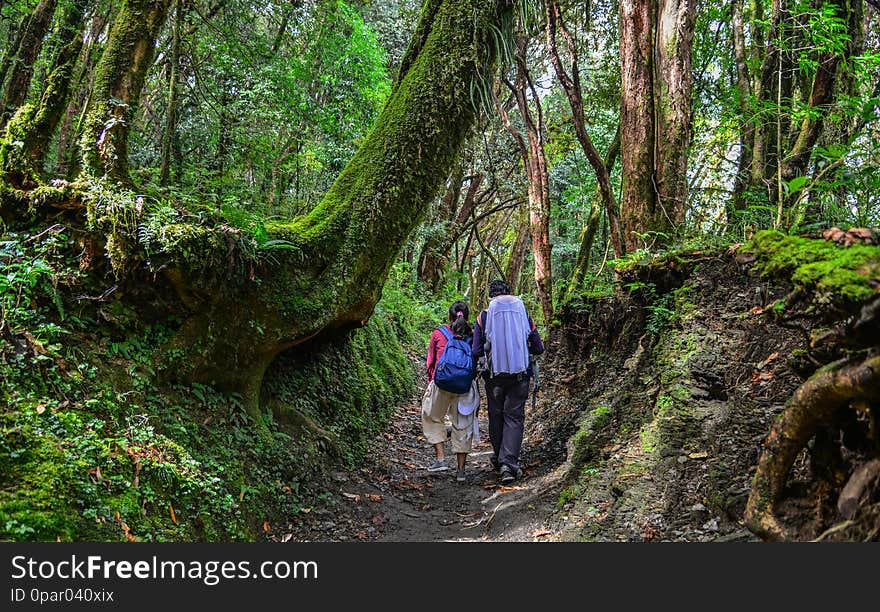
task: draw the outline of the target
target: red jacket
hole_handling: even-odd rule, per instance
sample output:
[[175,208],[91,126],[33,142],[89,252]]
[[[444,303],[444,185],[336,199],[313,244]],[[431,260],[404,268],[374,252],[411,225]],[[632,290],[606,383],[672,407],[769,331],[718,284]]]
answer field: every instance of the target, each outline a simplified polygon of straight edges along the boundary
[[[435,329],[432,334],[430,340],[427,355],[427,375],[429,381],[433,381],[435,373],[436,366],[445,349],[447,342],[446,337],[439,329]],[[450,325],[444,325],[449,329],[451,330]]]

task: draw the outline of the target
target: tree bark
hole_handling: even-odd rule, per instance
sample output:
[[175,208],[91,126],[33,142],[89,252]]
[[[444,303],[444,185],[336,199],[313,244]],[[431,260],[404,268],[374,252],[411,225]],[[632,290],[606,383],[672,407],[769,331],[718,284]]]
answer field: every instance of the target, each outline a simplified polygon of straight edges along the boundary
[[633,252],[643,247],[641,235],[650,230],[667,228],[667,224],[657,217],[657,202],[654,176],[655,127],[653,101],[653,26],[654,16],[653,5],[650,0],[621,0],[620,8],[621,16],[621,129],[623,181],[623,192],[620,210],[624,247],[627,252]]
[[658,136],[655,141],[657,205],[662,218],[671,230],[683,222],[687,209],[688,184],[687,180],[688,152],[691,143],[692,127],[691,123],[693,82],[692,55],[696,10],[696,0],[659,0],[656,28],[656,42],[655,75],[653,96]]
[[[160,186],[167,186],[169,180],[171,160],[173,152],[173,146],[176,139],[180,50],[181,30],[184,10],[183,0],[175,0],[175,13],[172,36],[168,90],[168,103],[165,120],[165,127],[162,138],[162,146],[160,170]],[[285,15],[285,27],[286,25],[287,15]]]
[[745,0],[734,0],[732,4],[732,16],[731,20],[733,47],[736,67],[736,85],[741,115],[738,166],[733,192],[727,211],[728,224],[738,223],[737,215],[747,208],[746,192],[750,184],[752,156],[755,143],[755,123],[749,117],[752,93],[752,79],[748,66],[748,62],[743,15],[743,5]]
[[14,111],[25,102],[30,87],[33,71],[33,67],[39,54],[44,39],[49,30],[57,4],[57,0],[41,0],[32,12],[24,29],[12,65],[6,86],[3,91],[2,104],[3,114],[0,118],[0,129],[5,126]]
[[130,122],[136,110],[147,73],[153,62],[156,38],[164,23],[171,0],[127,0],[122,3],[110,31],[105,49],[97,65],[81,143],[83,170],[91,177],[106,177],[114,181],[128,182],[128,134]]
[[671,241],[673,233],[686,215],[688,150],[691,138],[692,48],[695,20],[695,0],[647,0],[621,0],[621,23],[622,99],[621,114],[624,184],[621,212],[625,249],[630,252],[645,246],[661,245]]
[[516,236],[510,248],[504,268],[504,276],[506,280],[510,285],[514,292],[517,292],[520,282],[522,274],[522,270],[525,260],[527,247],[530,241],[530,234],[531,226],[529,220],[529,211],[527,207],[522,207],[517,224]]
[[103,47],[99,40],[112,16],[114,10],[112,6],[95,13],[91,20],[83,53],[80,59],[72,95],[61,123],[56,151],[56,174],[69,177],[75,176],[79,169],[77,142],[83,119],[77,120],[87,105],[93,78],[93,69],[97,62]]

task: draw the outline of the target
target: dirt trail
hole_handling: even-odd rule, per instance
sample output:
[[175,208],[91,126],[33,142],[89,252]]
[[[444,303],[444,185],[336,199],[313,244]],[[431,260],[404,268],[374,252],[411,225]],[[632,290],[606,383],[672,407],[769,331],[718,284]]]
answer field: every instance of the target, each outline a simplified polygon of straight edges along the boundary
[[367,464],[355,473],[339,472],[333,474],[330,502],[298,518],[297,524],[288,526],[289,539],[319,541],[361,540],[366,541],[549,541],[558,539],[558,534],[547,525],[555,497],[552,492],[558,477],[552,464],[537,460],[528,436],[524,441],[523,456],[527,458],[524,476],[510,486],[502,486],[490,465],[491,447],[488,439],[485,394],[481,386],[483,401],[479,414],[481,442],[469,456],[466,468],[467,481],[461,484],[455,480],[455,456],[447,449],[448,472],[428,473],[425,468],[433,461],[434,453],[422,436],[420,423],[421,395],[426,385],[422,376],[418,395],[396,410],[392,425],[384,435],[374,442]]

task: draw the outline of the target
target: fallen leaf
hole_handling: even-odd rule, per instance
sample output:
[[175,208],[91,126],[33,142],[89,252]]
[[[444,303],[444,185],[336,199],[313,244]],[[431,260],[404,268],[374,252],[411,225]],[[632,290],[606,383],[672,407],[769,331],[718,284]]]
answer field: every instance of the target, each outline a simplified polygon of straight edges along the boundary
[[307,507],[309,508],[301,508],[300,511],[302,513],[309,513],[311,512],[313,508],[311,507]]
[[539,538],[537,537],[542,537],[546,536],[551,535],[552,532],[548,530],[544,530],[542,531],[537,531],[532,534],[532,537]]
[[773,371],[761,371],[759,372],[755,372],[752,377],[752,383],[767,381],[774,377]]
[[283,535],[281,541],[283,542],[287,542],[291,539],[293,535],[292,533],[288,533]]
[[45,411],[45,404],[41,403],[36,406],[36,410],[37,414],[43,414]]
[[380,502],[383,500],[383,496],[379,494],[366,494],[365,496],[369,501],[376,502]]
[[343,496],[354,501],[355,503],[359,503],[361,500],[361,496],[357,494],[354,494],[343,492]]
[[138,541],[137,537],[132,534],[129,527],[121,518],[119,511],[115,511],[115,520],[120,526],[126,539],[132,542]]
[[361,540],[365,540],[368,538],[368,534],[364,531],[359,531],[354,534],[357,539]]
[[178,523],[173,506],[170,503],[169,505],[170,516],[172,521],[176,526]]
[[709,457],[709,453],[707,452],[693,452],[695,453],[691,453],[687,456],[691,459],[704,459]]
[[269,520],[264,520],[263,527],[263,531],[267,533],[270,531],[270,525],[268,521]]
[[758,315],[763,313],[764,312],[764,308],[756,306],[752,308],[749,312],[751,314]]
[[759,364],[758,369],[762,369],[767,365],[779,357],[779,353],[778,352],[774,352],[769,356],[762,362]]

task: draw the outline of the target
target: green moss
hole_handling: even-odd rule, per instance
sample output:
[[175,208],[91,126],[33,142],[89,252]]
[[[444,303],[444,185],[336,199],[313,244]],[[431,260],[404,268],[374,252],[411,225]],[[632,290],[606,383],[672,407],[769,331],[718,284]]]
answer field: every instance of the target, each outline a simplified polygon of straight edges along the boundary
[[659,443],[659,438],[656,425],[653,421],[644,427],[640,432],[640,436],[642,451],[647,454],[652,454],[657,451]]
[[796,284],[810,291],[829,295],[837,302],[847,304],[858,303],[878,293],[868,282],[880,274],[880,247],[860,244],[845,247],[829,241],[788,235],[775,231],[765,231],[757,233],[749,247],[759,256],[755,265],[757,270],[768,275],[788,277]]

